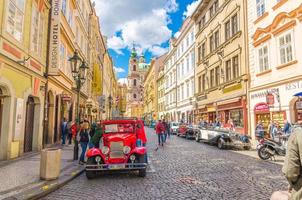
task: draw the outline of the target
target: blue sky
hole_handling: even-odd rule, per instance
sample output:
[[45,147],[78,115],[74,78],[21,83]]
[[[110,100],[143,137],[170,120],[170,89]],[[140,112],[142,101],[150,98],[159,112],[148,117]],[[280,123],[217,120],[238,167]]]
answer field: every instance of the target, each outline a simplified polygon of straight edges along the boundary
[[107,42],[110,54],[113,59],[118,78],[122,80],[122,79],[127,77],[128,69],[128,61],[133,41],[135,43],[139,53],[143,52],[148,63],[152,57],[156,57],[164,53],[167,49],[169,40],[180,28],[185,17],[190,15],[194,11],[200,0],[117,0],[113,1],[103,0],[96,0],[96,9],[100,19],[101,31],[107,38]]

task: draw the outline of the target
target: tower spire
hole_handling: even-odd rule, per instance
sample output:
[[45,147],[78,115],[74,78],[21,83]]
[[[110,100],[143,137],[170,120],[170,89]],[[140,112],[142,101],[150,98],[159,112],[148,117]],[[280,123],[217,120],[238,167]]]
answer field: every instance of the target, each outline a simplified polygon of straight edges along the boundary
[[135,44],[133,40],[133,45],[131,54],[131,58],[136,58],[137,57],[137,53],[135,48]]

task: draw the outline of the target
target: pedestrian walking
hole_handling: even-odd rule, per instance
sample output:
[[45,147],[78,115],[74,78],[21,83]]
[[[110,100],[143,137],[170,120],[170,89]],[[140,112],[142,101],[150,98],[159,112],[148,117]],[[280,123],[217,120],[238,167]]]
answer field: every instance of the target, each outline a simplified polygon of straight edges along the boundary
[[79,164],[84,164],[85,162],[85,155],[87,148],[87,146],[89,142],[89,137],[87,129],[86,130],[83,126],[83,123],[81,128],[80,135],[80,141],[79,141],[81,146],[82,152],[81,152]]
[[63,120],[61,126],[61,130],[62,144],[65,145],[66,141],[66,137],[68,129],[67,128],[67,122],[66,118],[63,118]]
[[167,137],[167,133],[168,135],[167,130],[168,126],[166,121],[164,118],[162,123],[164,128],[164,142],[165,144]]
[[293,132],[289,138],[288,143],[285,161],[283,166],[282,171],[289,183],[290,200],[301,200],[302,198],[302,178],[301,174],[302,168],[301,164],[302,160],[301,161],[302,153],[302,128],[298,126]]
[[72,142],[72,132],[71,128],[73,123],[74,122],[70,121],[67,123],[67,134],[68,144],[70,145]]
[[268,128],[268,130],[267,130],[271,138],[274,139],[275,135],[274,135],[273,131],[275,127],[275,125],[274,121],[270,121]]
[[292,129],[290,122],[289,124],[288,120],[285,120],[284,123],[283,133],[286,135],[289,135],[291,132],[291,127]]
[[169,139],[171,136],[171,124],[168,120],[166,123],[167,125],[166,129],[168,137]]
[[155,129],[156,131],[157,136],[158,134],[158,146],[161,146],[159,145],[163,146],[164,142],[164,134],[163,136],[164,132],[164,126],[161,120],[160,119],[156,125]]
[[261,122],[260,120],[256,126],[255,131],[255,135],[258,141],[259,141],[259,140],[264,138],[264,127],[262,121]]

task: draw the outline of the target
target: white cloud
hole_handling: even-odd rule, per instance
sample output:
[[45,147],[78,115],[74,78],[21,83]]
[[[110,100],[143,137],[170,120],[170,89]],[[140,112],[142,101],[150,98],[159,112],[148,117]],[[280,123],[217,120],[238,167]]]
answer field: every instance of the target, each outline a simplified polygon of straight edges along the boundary
[[174,34],[174,38],[178,38],[180,36],[181,32],[179,31],[178,31]]
[[150,48],[150,53],[151,51],[152,55],[156,56],[160,56],[167,52],[168,50],[168,48],[164,48],[160,46],[154,46]]
[[118,79],[118,81],[119,83],[128,85],[128,81],[127,78],[122,78]]
[[121,73],[125,72],[125,68],[124,70],[123,68],[114,66],[114,71],[117,73]]
[[197,0],[191,3],[192,4],[187,5],[186,10],[183,14],[184,18],[186,18],[192,15],[195,10],[199,4],[200,4],[202,0]]
[[109,38],[107,42],[108,42],[108,47],[114,50],[117,54],[122,55],[123,55],[123,52],[120,50],[126,47],[125,43],[124,42],[120,37],[114,36],[110,38]]
[[121,54],[121,50],[127,47],[131,50],[133,41],[137,46],[137,47],[141,52],[148,51],[152,52],[154,46],[159,46],[167,41],[172,36],[172,32],[168,27],[168,25],[171,21],[168,14],[174,12],[178,9],[178,5],[175,0],[116,0],[112,1],[104,0],[98,0],[96,3],[96,11],[100,17],[102,33],[108,36],[108,47]]

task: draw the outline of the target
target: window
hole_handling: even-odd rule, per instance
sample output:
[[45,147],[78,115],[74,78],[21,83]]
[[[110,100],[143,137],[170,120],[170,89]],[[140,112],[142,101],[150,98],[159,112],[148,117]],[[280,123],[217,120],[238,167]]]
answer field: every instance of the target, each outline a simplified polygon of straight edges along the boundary
[[133,81],[133,85],[136,86],[137,84],[137,80],[135,78]]
[[66,13],[66,8],[67,4],[66,0],[62,0],[62,5],[61,9],[63,14],[66,16],[67,16]]
[[31,25],[32,23],[31,31],[32,29],[31,38],[31,50],[36,53],[36,54],[41,55],[42,51],[43,37],[44,26],[44,22],[43,13],[40,13],[38,9],[35,4],[33,4],[32,11],[32,20]]
[[177,100],[180,100],[180,87],[178,87],[177,90]]
[[219,46],[219,30],[214,33],[215,41],[215,48],[216,50]]
[[292,61],[293,59],[293,58],[292,37],[291,33],[289,33],[283,36],[279,37],[279,41],[280,59],[280,65],[285,64]]
[[182,92],[181,97],[182,101],[184,98],[184,84],[182,84],[181,89],[181,94]]
[[233,121],[235,127],[243,127],[243,113],[242,109],[237,109],[235,110],[231,110],[230,113],[230,117]]
[[190,83],[188,82],[186,83],[187,89],[187,97],[191,96],[190,95]]
[[232,58],[232,59],[233,64],[232,62],[233,66],[232,64],[233,71],[233,79],[240,77],[239,76],[239,60],[238,56],[236,56]]
[[187,36],[186,41],[186,47],[188,48],[190,45],[190,40],[189,36]]
[[201,93],[202,89],[202,78],[200,75],[198,78],[198,93]]
[[194,50],[191,54],[191,67],[194,68],[195,68],[195,55]]
[[226,40],[230,39],[231,35],[231,24],[229,19],[225,24],[225,40],[228,41]]
[[210,86],[211,88],[214,87],[214,80],[215,78],[214,73],[214,69],[213,69],[211,70],[210,71]]
[[137,97],[137,95],[135,94],[133,94],[133,98],[136,99]]
[[10,0],[8,4],[7,15],[7,32],[13,36],[16,40],[21,41],[22,38],[23,28],[24,8],[25,4],[25,0],[20,0],[16,1],[14,0]]
[[210,51],[211,53],[214,49],[214,37],[212,34],[210,37]]
[[205,41],[201,46],[201,55],[202,59],[204,59],[206,51],[205,46]]
[[133,71],[136,71],[136,65],[133,65]]
[[192,31],[191,34],[191,44],[193,44],[195,39],[194,38],[194,31]]
[[206,80],[206,76],[204,73],[202,76],[202,85],[201,89],[202,87],[202,92],[205,91],[206,86],[205,88]]
[[263,46],[265,47],[260,47],[262,48],[258,49],[258,53],[259,67],[259,72],[261,72],[265,71],[269,69],[268,58],[268,48],[267,46]]
[[189,73],[190,69],[190,61],[189,56],[186,57],[187,65],[187,73]]
[[61,41],[60,46],[60,69],[63,71],[65,68],[65,57],[66,49],[63,43]]
[[204,15],[199,22],[199,30],[203,28],[206,22],[206,16]]
[[182,72],[181,76],[184,76],[184,72],[185,74],[184,70],[185,66],[184,68],[184,61],[182,61]]
[[212,18],[214,14],[214,9],[213,5],[212,5],[209,10],[210,14],[210,18]]
[[194,79],[192,79],[191,82],[191,96],[194,96],[195,91],[194,90]]
[[202,56],[202,52],[201,48],[203,47],[199,46],[198,49],[198,62],[202,60],[203,59]]
[[214,3],[214,8],[215,14],[217,12],[219,8],[219,4],[218,0],[216,0]]
[[226,61],[226,71],[225,69],[226,73],[226,81],[230,81],[231,79],[231,60],[227,60],[229,61]]
[[257,13],[257,17],[261,17],[265,12],[265,0],[256,0],[256,5]]
[[68,23],[72,29],[73,19],[73,11],[72,6],[68,6],[70,7],[69,12],[68,19]]
[[234,16],[233,15],[231,19],[232,23],[232,35],[235,35],[238,31],[238,17],[236,13]]
[[220,83],[220,68],[218,65],[215,69],[215,84],[217,87]]

